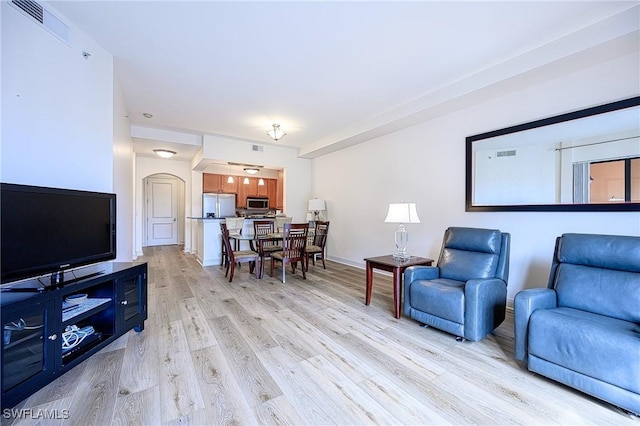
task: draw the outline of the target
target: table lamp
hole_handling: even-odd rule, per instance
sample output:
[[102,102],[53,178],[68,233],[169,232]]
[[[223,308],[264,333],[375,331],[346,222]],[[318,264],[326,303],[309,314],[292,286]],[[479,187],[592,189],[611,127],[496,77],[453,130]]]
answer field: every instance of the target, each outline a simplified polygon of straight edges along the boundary
[[326,210],[325,201],[322,199],[314,198],[316,199],[310,199],[308,203],[308,209],[309,211],[313,211],[314,215],[314,221],[318,221],[319,219],[319,212],[322,211]]
[[398,226],[395,232],[395,239],[396,251],[393,255],[394,258],[400,260],[406,260],[410,258],[410,256],[406,251],[408,240],[408,233],[405,227],[405,223],[420,223],[419,217],[418,217],[415,203],[390,203],[389,206],[387,215],[385,219],[385,223],[397,223]]

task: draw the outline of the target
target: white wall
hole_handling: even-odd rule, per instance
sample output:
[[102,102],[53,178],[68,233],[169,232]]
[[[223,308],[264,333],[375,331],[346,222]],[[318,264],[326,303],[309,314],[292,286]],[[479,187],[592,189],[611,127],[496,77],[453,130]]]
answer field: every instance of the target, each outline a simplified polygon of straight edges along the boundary
[[134,230],[133,209],[134,203],[133,196],[134,156],[130,128],[130,123],[121,90],[118,84],[114,81],[114,110],[113,114],[114,126],[113,149],[113,190],[117,194],[117,256],[116,261],[130,261],[134,259],[133,228]]
[[326,200],[331,227],[328,242],[328,257],[342,262],[364,267],[363,258],[392,253],[395,225],[383,223],[389,202],[416,202],[421,223],[407,226],[410,240],[408,250],[411,254],[437,259],[444,230],[450,226],[498,228],[512,234],[509,288],[508,298],[512,300],[516,292],[524,288],[546,286],[556,236],[568,232],[640,235],[640,213],[581,213],[545,212],[539,213],[517,212],[465,213],[465,137],[509,126],[638,95],[640,91],[640,56],[632,55],[497,98],[314,160],[312,175],[314,194]]
[[[67,21],[72,30],[72,43],[68,45],[11,6],[8,2],[2,2],[2,104],[1,181],[8,182],[108,192],[113,190],[113,59],[111,55]],[[92,54],[87,60],[82,56],[83,50]]]
[[[2,126],[0,180],[6,182],[117,193],[117,261],[131,261],[133,248],[132,220],[133,202],[133,153],[122,95],[113,78],[113,57],[49,5],[48,9],[69,26],[71,31],[71,44],[67,44],[5,2],[0,3],[1,16],[2,70]],[[83,52],[91,53],[86,60]]]

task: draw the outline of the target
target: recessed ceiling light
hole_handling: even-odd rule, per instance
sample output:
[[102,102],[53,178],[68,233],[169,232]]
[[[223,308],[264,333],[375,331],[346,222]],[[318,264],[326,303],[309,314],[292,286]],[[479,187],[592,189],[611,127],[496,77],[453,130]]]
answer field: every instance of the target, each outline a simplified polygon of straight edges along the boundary
[[153,151],[159,156],[163,158],[169,158],[173,157],[176,153],[177,152],[165,149],[154,149]]
[[153,117],[153,115],[149,113],[143,113],[143,115],[144,117],[149,119]]

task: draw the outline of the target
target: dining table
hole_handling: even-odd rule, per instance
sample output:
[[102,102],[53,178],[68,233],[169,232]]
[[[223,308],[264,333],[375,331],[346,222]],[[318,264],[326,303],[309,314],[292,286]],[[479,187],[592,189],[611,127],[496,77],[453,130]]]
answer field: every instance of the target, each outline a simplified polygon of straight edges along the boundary
[[248,241],[251,250],[256,251],[259,255],[258,265],[256,265],[256,278],[261,279],[264,272],[264,257],[265,259],[264,246],[265,242],[282,242],[283,237],[283,233],[275,233],[264,235],[247,234],[245,235],[241,234],[230,236],[240,245],[242,241]]
[[[259,265],[256,265],[256,278],[261,279],[264,272],[264,257],[265,259],[264,244],[267,242],[278,242],[282,243],[284,236],[284,232],[276,232],[264,235],[246,234],[245,235],[241,234],[231,235],[230,238],[233,239],[240,245],[242,241],[247,241],[249,244],[250,250],[256,251],[259,255]],[[309,227],[308,240],[312,242],[314,234],[313,229]]]

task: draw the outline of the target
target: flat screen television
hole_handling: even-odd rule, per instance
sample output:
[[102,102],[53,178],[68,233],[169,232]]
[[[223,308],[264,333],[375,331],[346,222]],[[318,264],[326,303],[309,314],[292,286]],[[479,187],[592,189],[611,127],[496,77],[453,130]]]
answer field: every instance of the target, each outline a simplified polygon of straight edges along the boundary
[[100,262],[115,259],[116,255],[116,198],[115,194],[4,183],[0,183],[0,283],[7,283],[28,278],[51,274],[51,282],[62,281],[65,270]]

